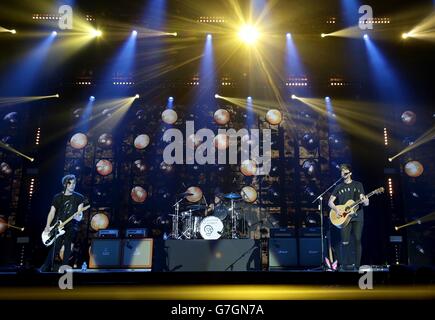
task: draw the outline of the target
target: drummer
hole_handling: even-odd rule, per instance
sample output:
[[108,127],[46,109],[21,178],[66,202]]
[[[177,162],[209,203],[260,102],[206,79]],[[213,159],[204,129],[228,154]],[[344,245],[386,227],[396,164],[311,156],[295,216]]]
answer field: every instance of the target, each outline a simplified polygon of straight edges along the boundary
[[206,216],[211,215],[212,215],[216,207],[222,203],[224,194],[220,188],[218,186],[214,191],[214,197],[213,202],[210,203],[205,213]]

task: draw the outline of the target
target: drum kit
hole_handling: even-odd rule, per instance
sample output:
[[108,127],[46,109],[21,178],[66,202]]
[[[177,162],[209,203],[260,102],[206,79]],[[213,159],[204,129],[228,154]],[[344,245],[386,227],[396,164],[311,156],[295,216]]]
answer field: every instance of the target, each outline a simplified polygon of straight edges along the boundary
[[195,239],[216,240],[222,238],[237,239],[243,237],[243,221],[239,208],[236,208],[236,202],[243,198],[237,193],[231,193],[223,195],[223,201],[214,207],[213,215],[206,216],[206,212],[209,206],[201,204],[186,205],[180,213],[181,203],[185,197],[191,195],[190,193],[183,193],[178,195],[182,197],[174,204],[175,214],[172,214],[172,228],[171,239]]

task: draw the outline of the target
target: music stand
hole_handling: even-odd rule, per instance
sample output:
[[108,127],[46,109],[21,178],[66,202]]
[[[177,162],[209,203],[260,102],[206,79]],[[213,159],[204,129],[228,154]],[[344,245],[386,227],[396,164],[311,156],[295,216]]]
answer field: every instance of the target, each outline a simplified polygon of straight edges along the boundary
[[344,177],[341,177],[331,185],[315,199],[311,202],[314,203],[319,200],[318,209],[320,213],[321,243],[321,263],[320,268],[324,269],[324,260],[325,256],[324,245],[324,233],[323,212],[323,197],[327,192],[338,184],[343,178]]

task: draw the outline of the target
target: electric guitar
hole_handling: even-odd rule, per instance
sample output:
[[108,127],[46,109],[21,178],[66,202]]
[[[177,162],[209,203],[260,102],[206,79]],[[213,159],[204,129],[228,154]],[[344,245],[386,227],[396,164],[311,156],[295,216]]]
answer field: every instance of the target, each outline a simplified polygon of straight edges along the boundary
[[56,239],[66,233],[65,232],[64,227],[73,219],[75,215],[86,210],[90,208],[90,205],[88,205],[83,208],[79,210],[73,214],[63,222],[61,220],[57,221],[57,223],[49,228],[49,231],[44,231],[41,236],[43,244],[48,247],[49,246],[51,246]]
[[[341,229],[345,227],[349,222],[352,217],[357,211],[359,206],[362,202],[362,200],[355,201],[351,199],[346,202],[345,204],[336,206],[341,214],[337,214],[335,210],[331,209],[329,214],[330,218],[332,224]],[[379,187],[381,188],[376,189],[365,196],[368,198],[375,194],[379,194],[384,192],[384,187]]]

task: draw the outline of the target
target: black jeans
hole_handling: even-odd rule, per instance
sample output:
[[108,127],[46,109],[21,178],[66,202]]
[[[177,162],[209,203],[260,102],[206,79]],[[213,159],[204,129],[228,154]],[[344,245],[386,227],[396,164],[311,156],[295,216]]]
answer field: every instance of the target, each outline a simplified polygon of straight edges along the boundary
[[62,265],[67,265],[70,259],[71,255],[71,246],[73,239],[73,228],[68,228],[63,236],[58,237],[52,245],[44,263],[41,268],[41,271],[48,272],[52,271],[57,272],[59,266],[55,266],[57,258],[63,245],[64,247],[64,251]]
[[[363,224],[364,224],[363,220],[351,220],[349,224],[345,227],[341,229],[341,244],[342,248],[341,253],[341,265],[353,265],[357,268],[360,267],[362,251],[361,238],[362,238]],[[351,234],[353,235],[355,254],[351,251],[350,242],[351,238]]]

